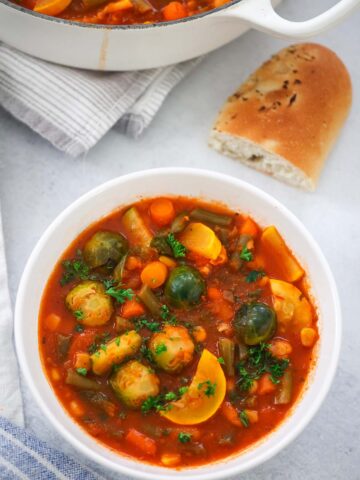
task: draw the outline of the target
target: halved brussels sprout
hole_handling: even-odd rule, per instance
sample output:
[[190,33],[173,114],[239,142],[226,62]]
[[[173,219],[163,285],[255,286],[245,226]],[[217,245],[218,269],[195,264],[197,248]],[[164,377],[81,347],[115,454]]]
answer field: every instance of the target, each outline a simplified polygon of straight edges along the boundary
[[102,325],[108,322],[113,312],[113,307],[111,299],[105,292],[104,286],[100,282],[90,281],[84,281],[79,284],[68,293],[65,300],[67,307],[73,312],[81,312],[81,314],[77,316],[79,322],[88,326],[97,326]]
[[108,231],[97,231],[86,243],[83,252],[85,262],[89,265],[90,268],[97,268],[102,266],[106,266],[111,269],[115,267],[128,250],[128,242],[121,234]]
[[134,360],[127,363],[111,376],[110,383],[117,397],[127,406],[134,409],[140,409],[144,401],[148,398],[159,394],[159,387],[160,381],[156,374],[153,373],[150,368],[135,360]]
[[240,340],[247,345],[256,345],[269,339],[274,335],[277,325],[277,320],[275,312],[271,307],[263,303],[258,302],[256,303],[246,304],[242,305],[235,315],[234,326]]
[[190,363],[193,359],[194,347],[194,343],[189,334],[188,330],[182,326],[177,326],[165,325],[164,329],[160,332],[153,334],[149,343],[149,347],[153,358],[157,365],[164,370],[170,373],[177,373]]
[[185,307],[199,303],[201,297],[205,291],[205,283],[201,275],[195,268],[185,265],[174,268],[170,274],[165,286],[165,295],[168,301],[173,305],[177,307]]

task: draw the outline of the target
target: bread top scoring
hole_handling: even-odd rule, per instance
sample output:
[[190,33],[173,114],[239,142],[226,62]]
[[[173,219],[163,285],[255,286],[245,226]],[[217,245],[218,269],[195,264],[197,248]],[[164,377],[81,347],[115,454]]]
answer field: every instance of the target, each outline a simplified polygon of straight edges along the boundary
[[314,44],[298,44],[281,50],[252,74],[242,86],[229,98],[216,123],[215,130],[232,135],[243,137],[260,144],[268,150],[287,159],[310,176],[316,179],[320,173],[323,161],[330,149],[347,115],[351,102],[351,81],[346,68],[334,52],[320,45]]

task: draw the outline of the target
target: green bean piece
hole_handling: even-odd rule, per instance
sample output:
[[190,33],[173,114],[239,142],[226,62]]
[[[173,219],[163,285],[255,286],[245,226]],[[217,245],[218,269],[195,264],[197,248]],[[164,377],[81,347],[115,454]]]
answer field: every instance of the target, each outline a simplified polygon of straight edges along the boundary
[[126,253],[119,262],[116,266],[113,272],[113,277],[116,282],[121,283],[124,273],[126,262],[128,255],[128,253]]
[[240,258],[240,254],[244,246],[246,246],[249,240],[251,240],[251,236],[245,234],[241,234],[238,239],[235,250],[234,251],[230,257],[230,259],[229,264],[232,269],[232,270],[239,271],[245,262]]
[[66,384],[74,386],[80,389],[87,390],[93,390],[97,391],[101,389],[102,385],[94,380],[87,378],[77,374],[77,373],[70,369],[67,372],[66,381],[65,379]]
[[218,214],[213,212],[198,208],[197,208],[190,212],[190,220],[194,220],[224,227],[229,227],[234,219],[228,215]]
[[233,340],[226,338],[219,338],[219,345],[220,355],[224,360],[224,364],[225,370],[228,376],[234,376],[235,372],[234,366],[235,352],[235,344]]
[[183,231],[188,223],[189,223],[189,216],[188,212],[183,212],[176,216],[176,217],[173,221],[170,228],[170,232],[173,233],[179,233]]
[[96,392],[89,390],[84,390],[81,394],[84,398],[88,400],[90,403],[104,411],[109,417],[114,417],[117,409],[115,403],[111,402],[108,396],[102,392]]
[[281,380],[279,385],[278,390],[275,396],[274,403],[277,405],[284,405],[290,403],[292,397],[293,385],[293,376],[291,370],[286,370]]
[[138,292],[138,296],[143,303],[152,314],[157,317],[161,317],[161,304],[158,299],[152,291],[147,285],[143,285],[139,293]]

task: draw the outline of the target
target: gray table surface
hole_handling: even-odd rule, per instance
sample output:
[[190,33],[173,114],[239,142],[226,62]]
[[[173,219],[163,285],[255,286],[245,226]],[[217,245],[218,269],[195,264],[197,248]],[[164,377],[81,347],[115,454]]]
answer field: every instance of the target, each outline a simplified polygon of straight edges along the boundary
[[[360,221],[360,10],[332,31],[314,39],[334,49],[348,66],[353,80],[354,94],[353,108],[344,130],[329,159],[316,192],[311,194],[295,190],[247,168],[208,149],[207,136],[216,113],[226,98],[259,63],[287,43],[253,31],[208,56],[198,68],[173,91],[148,130],[139,141],[134,141],[111,131],[87,156],[76,160],[67,157],[52,148],[48,143],[0,109],[0,195],[5,233],[11,294],[13,302],[24,265],[35,243],[47,226],[59,212],[79,196],[102,182],[120,175],[142,169],[166,166],[194,166],[223,172],[248,181],[274,196],[290,208],[304,223],[321,246],[335,275],[342,301],[344,324],[341,360],[334,384],[325,402],[312,422],[294,442],[273,459],[241,477],[245,480],[264,479],[360,479],[360,315],[359,311]],[[75,455],[44,419],[24,387],[27,424],[41,436]],[[279,9],[286,17],[299,20],[321,11],[330,4],[330,0],[304,1],[287,0]]]

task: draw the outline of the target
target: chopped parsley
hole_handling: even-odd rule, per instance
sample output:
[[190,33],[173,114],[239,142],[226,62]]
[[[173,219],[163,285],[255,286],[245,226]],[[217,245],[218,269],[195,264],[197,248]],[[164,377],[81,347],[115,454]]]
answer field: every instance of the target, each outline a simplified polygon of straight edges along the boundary
[[224,364],[225,364],[224,358],[222,357],[220,357],[217,359],[219,363],[223,365]]
[[167,305],[166,306],[165,304],[161,306],[160,311],[160,315],[162,319],[163,320],[167,323],[172,325],[176,325],[177,321],[176,317],[173,315],[171,315],[171,313]]
[[180,387],[178,391],[180,396],[184,395],[188,390],[190,388],[186,386],[181,386],[183,387]]
[[171,248],[174,256],[176,258],[180,258],[185,257],[186,253],[186,249],[184,245],[181,244],[175,237],[173,233],[170,233],[166,238],[167,242]]
[[82,310],[78,309],[79,310],[75,310],[73,313],[77,320],[82,320],[84,317],[84,312]]
[[118,346],[119,348],[120,344],[120,340],[121,342],[120,337],[116,337],[115,342],[116,346]]
[[85,368],[77,368],[76,371],[79,375],[84,376],[88,375],[87,374],[87,369]]
[[275,384],[279,383],[280,379],[289,365],[289,359],[279,359],[272,355],[269,349],[269,344],[261,343],[258,345],[248,349],[248,357],[237,365],[239,376],[237,383],[241,391],[248,391],[253,384],[254,380],[258,379],[265,373],[269,373],[271,381]]
[[191,440],[192,435],[188,433],[182,432],[181,431],[178,435],[178,440],[182,443],[184,444],[190,442]]
[[75,329],[75,331],[80,333],[84,331],[84,327],[80,324],[77,324],[75,327],[74,331]]
[[143,328],[146,328],[152,332],[159,332],[161,328],[160,322],[150,321],[145,318],[140,318],[136,320],[135,321],[135,328],[137,332]]
[[240,259],[241,259],[247,262],[251,261],[253,258],[253,253],[248,249],[246,245],[245,245],[240,253]]
[[152,363],[153,361],[153,357],[151,351],[147,346],[145,343],[143,343],[140,348],[140,352],[144,358],[148,360],[148,361]]
[[249,272],[246,277],[245,280],[247,283],[251,283],[255,282],[264,276],[265,276],[265,272],[261,270],[253,270]]
[[100,349],[104,351],[105,353],[107,350],[107,346],[105,344],[101,344],[100,347]]
[[167,401],[173,401],[177,399],[177,396],[175,392],[169,391],[171,392],[169,392],[164,395],[164,399]]
[[74,259],[70,260],[65,260],[62,262],[63,272],[62,276],[60,280],[60,285],[63,286],[69,283],[74,280],[78,279],[82,280],[86,280],[89,278],[90,270],[89,266],[85,263],[82,257],[82,251],[78,250]]
[[127,300],[132,300],[135,294],[131,288],[126,289],[120,288],[115,288],[114,286],[110,286],[106,289],[105,293],[110,296],[114,298],[117,302],[121,304],[125,302]]
[[155,351],[156,355],[159,355],[167,351],[167,348],[165,344],[163,343],[156,345]]
[[188,391],[188,387],[184,386],[179,388],[177,393],[172,391],[156,396],[148,397],[143,403],[141,408],[142,413],[146,414],[153,410],[157,412],[162,411],[169,411],[172,407],[171,403],[166,403],[169,402],[176,401],[184,394]]
[[246,410],[241,410],[241,412],[239,414],[240,421],[242,422],[243,426],[247,428],[249,425],[249,419]]
[[198,389],[202,391],[205,386],[204,394],[209,397],[215,395],[216,385],[216,383],[212,383],[209,379],[205,381],[198,384]]

